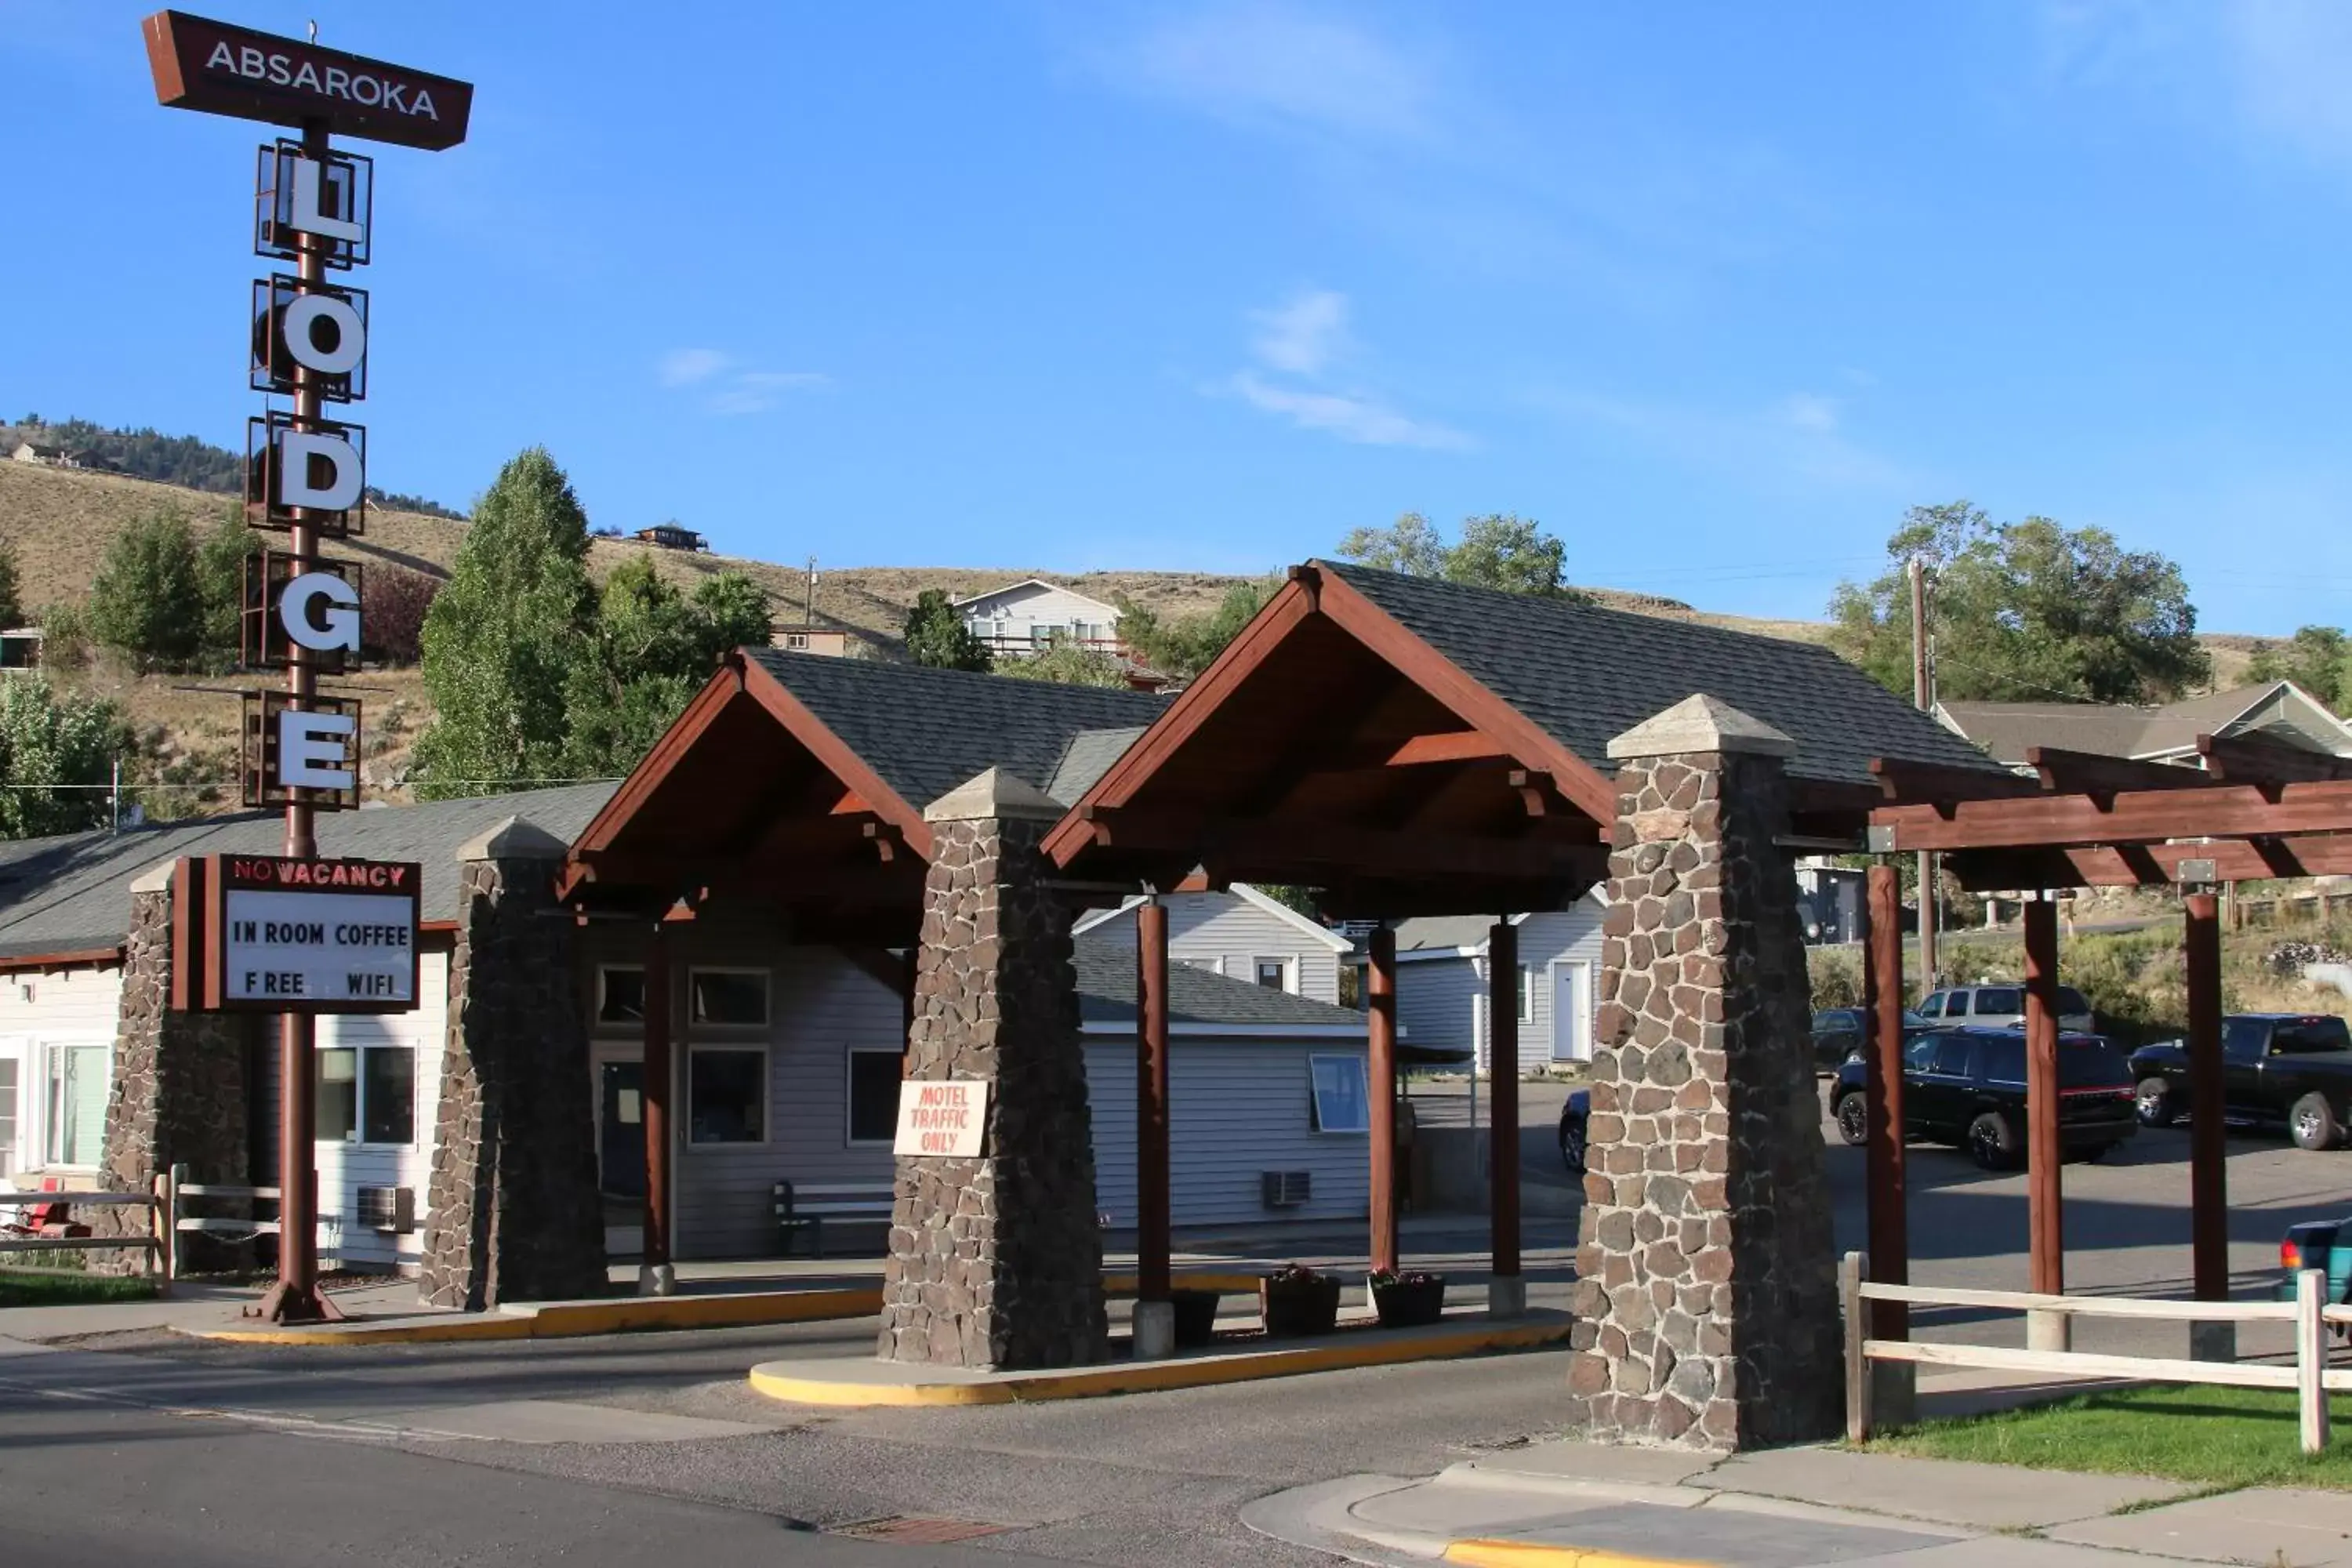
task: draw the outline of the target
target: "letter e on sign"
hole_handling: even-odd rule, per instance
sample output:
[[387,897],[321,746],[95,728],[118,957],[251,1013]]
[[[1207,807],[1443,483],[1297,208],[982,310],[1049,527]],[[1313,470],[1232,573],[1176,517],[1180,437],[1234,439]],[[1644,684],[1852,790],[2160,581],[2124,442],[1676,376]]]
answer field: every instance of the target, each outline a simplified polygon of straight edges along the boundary
[[903,1079],[894,1152],[898,1154],[971,1158],[982,1154],[990,1081],[982,1079],[929,1080]]

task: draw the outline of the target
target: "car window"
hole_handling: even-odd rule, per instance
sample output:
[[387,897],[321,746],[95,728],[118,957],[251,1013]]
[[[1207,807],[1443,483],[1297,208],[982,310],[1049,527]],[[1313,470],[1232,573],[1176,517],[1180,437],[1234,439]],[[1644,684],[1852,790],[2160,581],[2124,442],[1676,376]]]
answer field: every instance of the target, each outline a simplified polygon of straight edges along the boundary
[[1927,1025],[1928,1019],[1923,1016],[1907,1009],[1902,1013],[1902,1024],[1906,1028],[1922,1027]]
[[2093,1013],[2093,1008],[2087,998],[2079,991],[2072,987],[2061,985],[2057,988],[2056,994],[2057,1006],[2061,1014],[2073,1016]]
[[1932,1037],[1923,1037],[1908,1043],[1905,1048],[1905,1058],[1906,1070],[1927,1074],[1936,1071],[1937,1039]]
[[2352,1035],[2343,1018],[2303,1019],[2294,1024],[2280,1026],[2273,1034],[2270,1049],[2273,1055],[2311,1055],[2352,1052]]
[[2257,1018],[2240,1018],[2228,1021],[2224,1032],[2223,1046],[2225,1059],[2242,1061],[2259,1060],[2264,1049],[2270,1026],[2267,1021]]
[[2058,1055],[2059,1079],[2061,1089],[2126,1088],[2133,1082],[2131,1071],[2126,1056],[2105,1038],[2084,1038],[2063,1041]]
[[2022,1013],[2024,1005],[2023,993],[2019,987],[1982,987],[1974,993],[1973,1016],[2004,1016]]
[[1938,992],[1930,994],[1921,1003],[1917,1011],[1922,1017],[1932,1019],[1942,1016],[1946,1001],[1946,993]]
[[2009,1087],[2020,1086],[2025,1082],[2025,1047],[2021,1037],[2006,1037],[1995,1036],[1979,1040],[1981,1076],[1986,1082]]
[[1936,1040],[1936,1065],[1933,1070],[1941,1075],[1964,1078],[1969,1075],[1971,1042],[1963,1037],[1946,1036]]
[[1850,1009],[1828,1009],[1814,1015],[1812,1027],[1815,1032],[1836,1033],[1859,1032],[1859,1013]]

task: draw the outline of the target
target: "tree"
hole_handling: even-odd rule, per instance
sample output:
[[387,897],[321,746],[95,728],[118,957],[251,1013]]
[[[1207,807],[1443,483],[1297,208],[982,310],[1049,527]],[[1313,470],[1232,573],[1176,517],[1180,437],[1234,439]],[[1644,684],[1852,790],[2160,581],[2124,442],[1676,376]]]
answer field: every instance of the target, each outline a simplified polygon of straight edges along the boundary
[[585,656],[575,661],[567,679],[566,766],[581,776],[623,773],[635,765],[683,709],[728,651],[746,644],[765,646],[771,612],[765,593],[740,574],[721,573],[698,584],[690,598],[659,575],[649,557],[638,554],[616,568],[602,585],[593,638]]
[[1163,622],[1156,614],[1120,595],[1116,599],[1120,612],[1118,633],[1121,641],[1144,665],[1173,679],[1189,681],[1204,670],[1262,608],[1280,585],[1280,579],[1265,578],[1233,584],[1213,611]]
[[1419,513],[1406,513],[1387,529],[1356,528],[1338,547],[1341,557],[1383,570],[1539,596],[1590,603],[1590,596],[1563,583],[1565,547],[1560,540],[1545,532],[1535,520],[1495,513],[1465,519],[1457,541],[1451,544]]
[[2042,516],[2000,525],[1966,500],[1911,510],[1888,542],[1888,569],[1868,584],[1842,584],[1831,605],[1833,647],[1885,685],[1907,698],[1912,689],[1908,562],[1916,555],[1930,576],[1929,628],[1935,639],[1937,695],[1958,700],[2027,700],[2051,698],[2096,703],[2142,703],[2166,700],[2210,677],[2210,661],[2195,637],[2196,616],[2178,565],[2159,554],[2124,551],[2113,535],[2097,529],[2069,530]]
[[129,749],[130,738],[121,712],[113,704],[100,700],[58,695],[39,678],[21,677],[0,684],[0,781],[10,786],[0,790],[0,838],[19,839],[108,826],[112,801],[104,786],[111,782],[113,763]]
[[387,664],[413,666],[421,658],[424,629],[432,605],[442,585],[441,578],[387,563],[370,563],[362,582],[362,626],[365,651]]
[[185,517],[173,510],[145,512],[123,528],[105,548],[89,595],[87,622],[91,637],[147,665],[184,668],[195,661],[206,645],[209,618],[195,542]]
[[1125,689],[1129,683],[1125,667],[1118,658],[1082,645],[1065,631],[1052,634],[1045,649],[1029,657],[1006,660],[995,672],[1014,678],[1083,686]]
[[905,622],[904,640],[909,655],[916,663],[938,668],[985,671],[992,668],[989,648],[963,620],[943,590],[923,590]]
[[262,547],[258,533],[247,526],[237,508],[226,509],[195,548],[195,580],[204,615],[199,662],[217,670],[236,668],[241,658],[245,583],[248,561],[259,556]]
[[25,624],[18,566],[14,548],[0,540],[0,628],[14,628]]
[[415,745],[417,791],[425,799],[493,793],[515,782],[547,777],[562,765],[567,738],[566,693],[573,665],[597,636],[597,603],[586,571],[587,520],[563,472],[545,449],[533,447],[509,462],[477,504],[449,580],[435,598],[425,619],[422,648],[424,679],[436,715]]
[[2248,677],[2254,681],[2290,680],[2341,716],[2352,713],[2352,641],[2341,628],[2311,625],[2300,627],[2288,642],[2266,645],[2255,656],[2248,668]]

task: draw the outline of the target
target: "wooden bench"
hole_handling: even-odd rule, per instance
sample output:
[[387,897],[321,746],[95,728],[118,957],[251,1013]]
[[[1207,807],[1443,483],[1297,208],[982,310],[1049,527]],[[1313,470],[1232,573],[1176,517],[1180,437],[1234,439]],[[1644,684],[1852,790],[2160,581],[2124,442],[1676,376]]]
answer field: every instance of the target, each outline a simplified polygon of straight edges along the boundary
[[824,1257],[824,1226],[828,1218],[838,1223],[889,1223],[894,1206],[894,1186],[892,1183],[817,1184],[778,1181],[772,1188],[774,1218],[784,1254],[790,1253],[795,1234],[807,1234],[812,1257]]

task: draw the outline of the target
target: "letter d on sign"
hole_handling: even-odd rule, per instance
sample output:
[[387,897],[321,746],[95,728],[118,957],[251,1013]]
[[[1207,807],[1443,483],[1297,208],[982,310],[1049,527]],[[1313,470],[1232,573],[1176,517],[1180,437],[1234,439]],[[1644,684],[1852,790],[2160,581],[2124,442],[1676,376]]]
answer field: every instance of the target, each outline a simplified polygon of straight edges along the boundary
[[351,715],[288,709],[278,712],[278,782],[280,787],[346,791],[355,788],[354,773],[347,763],[356,726]]
[[[290,428],[278,430],[278,502],[281,507],[343,511],[360,502],[363,482],[363,470],[357,450],[341,437]],[[325,464],[329,473],[324,482],[315,482],[317,467]]]

